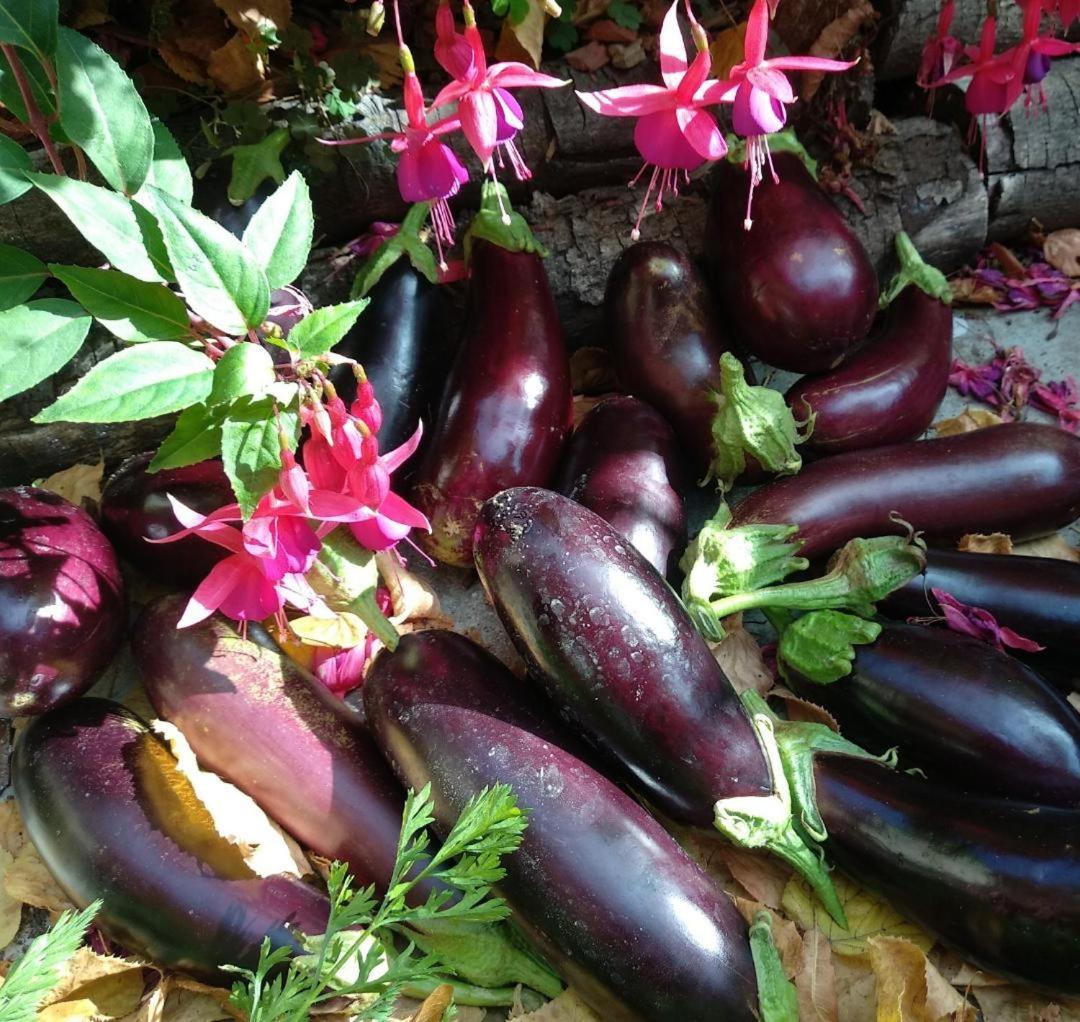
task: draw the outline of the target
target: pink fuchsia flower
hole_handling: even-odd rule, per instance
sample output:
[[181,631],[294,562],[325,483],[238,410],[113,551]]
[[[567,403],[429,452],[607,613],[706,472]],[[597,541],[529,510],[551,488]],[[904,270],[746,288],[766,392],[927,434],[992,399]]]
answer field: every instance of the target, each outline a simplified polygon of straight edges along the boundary
[[705,108],[720,102],[727,83],[707,78],[712,65],[707,36],[694,18],[688,0],[685,7],[692,23],[697,54],[690,64],[678,20],[678,0],[673,1],[663,21],[659,38],[660,67],[664,85],[638,84],[590,93],[577,93],[579,99],[589,109],[604,116],[638,118],[634,134],[635,146],[646,162],[631,184],[632,186],[651,165],[652,173],[631,237],[636,241],[640,236],[640,225],[653,190],[657,191],[655,207],[659,212],[666,191],[677,196],[680,179],[689,180],[689,173],[708,161],[720,160],[727,152],[725,140],[714,118]]
[[989,611],[981,608],[968,606],[941,589],[932,588],[931,592],[939,606],[947,627],[952,631],[971,636],[1004,651],[1006,647],[1027,652],[1037,652],[1043,650],[1043,646],[1005,626],[1000,625]]
[[1074,433],[1080,429],[1080,408],[1076,407],[1080,395],[1075,378],[1069,375],[1063,380],[1035,384],[1031,389],[1031,402],[1033,406],[1057,415],[1060,427]]
[[[312,671],[330,691],[340,696],[362,685],[366,667],[375,653],[382,645],[374,633],[369,631],[361,643],[348,649],[332,649],[318,646],[312,647]],[[377,607],[382,614],[388,616],[393,608],[389,591],[383,587],[378,587],[375,596]]]
[[1047,105],[1043,82],[1050,70],[1052,58],[1064,56],[1080,51],[1080,44],[1069,43],[1063,40],[1039,34],[1042,6],[1040,0],[1027,0],[1024,4],[1024,27],[1022,40],[1015,49],[1016,65],[1022,67],[1021,74],[1026,108],[1030,109],[1036,102],[1045,110]]
[[970,365],[959,359],[953,359],[947,383],[965,397],[972,397],[996,407],[1003,403],[999,388],[1003,370],[995,361],[984,365]]
[[928,108],[932,110],[935,92],[931,85],[951,71],[957,59],[963,52],[963,44],[949,33],[955,12],[955,0],[945,0],[940,9],[935,34],[929,38],[924,47],[919,68],[916,75],[916,83],[928,91]]
[[[394,547],[415,528],[430,532],[431,526],[426,516],[392,491],[387,490],[377,507],[373,518],[352,523],[349,528],[359,543],[367,549],[377,551]],[[421,440],[422,429],[419,425],[412,437],[401,446],[379,458],[379,469],[389,476],[414,453]]]

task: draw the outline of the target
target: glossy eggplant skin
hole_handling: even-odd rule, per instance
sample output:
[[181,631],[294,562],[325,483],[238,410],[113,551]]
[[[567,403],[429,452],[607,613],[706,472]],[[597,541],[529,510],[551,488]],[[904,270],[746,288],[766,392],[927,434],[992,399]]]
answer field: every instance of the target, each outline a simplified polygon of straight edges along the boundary
[[614,358],[619,379],[628,392],[650,403],[667,418],[687,450],[695,471],[702,475],[713,459],[712,425],[718,408],[712,393],[720,388],[719,357],[730,347],[702,275],[688,255],[665,242],[642,242],[629,247],[615,263],[608,280],[604,303],[606,343]]
[[[439,286],[431,283],[403,257],[387,270],[368,295],[369,303],[357,323],[334,349],[337,353],[354,359],[362,365],[383,413],[378,443],[384,452],[397,448],[411,437],[421,420],[426,432],[432,429],[441,391],[451,367],[458,337]],[[329,378],[347,405],[356,394],[356,379],[350,365],[333,366]]]
[[862,884],[887,898],[899,911],[981,968],[1062,994],[1080,993],[1080,814],[1073,810],[967,795],[865,760],[819,755],[814,764],[817,803],[829,835],[824,849],[828,859]]
[[967,533],[1005,532],[1019,540],[1052,532],[1080,516],[1080,438],[1054,426],[1015,422],[966,433],[836,455],[805,467],[798,475],[762,486],[739,503],[733,512],[731,526],[767,523],[797,524],[802,556],[812,559],[832,553],[850,539],[903,532],[903,526],[890,519],[894,512],[931,540],[952,541]]
[[395,653],[380,652],[363,687],[364,703],[377,740],[404,784],[417,788],[432,783],[437,828],[445,835],[469,797],[488,785],[508,783],[530,815],[522,846],[503,861],[508,875],[498,884],[518,923],[601,1018],[613,1022],[702,1022],[713,1019],[750,1020],[756,987],[744,923],[731,902],[641,806],[559,743],[554,726],[538,720],[528,703],[518,699],[520,684],[498,661],[463,636],[437,630],[404,635]]
[[360,886],[374,884],[383,891],[391,875],[405,796],[356,714],[280,653],[243,638],[219,615],[183,630],[175,627],[186,605],[186,596],[168,595],[149,604],[137,623],[131,645],[154,710],[182,730],[203,766],[225,778],[256,801],[264,811],[306,847],[327,858],[346,861]]
[[911,284],[893,302],[881,332],[832,372],[803,378],[790,388],[785,397],[798,421],[814,414],[814,429],[802,449],[816,455],[827,455],[896,443],[916,438],[929,427],[946,392],[951,361],[952,308]]
[[797,156],[780,152],[772,157],[780,183],[767,174],[753,194],[753,229],[745,230],[747,179],[741,168],[722,160],[716,169],[706,234],[706,253],[719,304],[732,327],[733,341],[772,366],[802,373],[829,371],[865,339],[876,310],[878,287],[874,269],[861,243]]
[[571,423],[571,393],[568,356],[554,301],[540,255],[526,252],[512,252],[480,239],[474,244],[464,338],[442,398],[436,429],[415,477],[415,504],[431,521],[432,534],[417,537],[422,547],[437,560],[460,567],[471,565],[473,528],[482,503],[505,487],[546,484],[555,472]]
[[1030,668],[982,641],[952,632],[914,625],[886,624],[875,642],[857,646],[852,674],[829,685],[815,685],[795,676],[788,679],[798,694],[825,707],[838,721],[845,737],[877,754],[897,746],[902,766],[924,769],[931,781],[972,793],[1080,809],[1080,717],[1064,698]]
[[0,490],[0,718],[38,714],[74,698],[89,688],[115,655],[122,639],[126,615],[123,581],[113,548],[89,515],[52,492],[30,486]]
[[100,897],[104,904],[95,922],[114,940],[162,965],[187,972],[214,984],[229,984],[234,977],[218,970],[227,963],[254,969],[263,937],[278,945],[297,947],[290,926],[308,934],[324,932],[328,910],[327,898],[297,878],[284,875],[260,878],[249,869],[236,848],[218,835],[164,743],[133,713],[105,699],[82,699],[34,720],[18,737],[12,762],[15,794],[28,834],[49,870],[74,903],[81,907]]
[[170,544],[149,543],[148,539],[161,539],[182,530],[168,499],[169,494],[203,516],[236,500],[220,460],[214,459],[181,468],[152,473],[146,472],[154,452],[147,452],[125,460],[109,479],[102,492],[101,511],[102,528],[122,556],[149,577],[164,584],[191,587],[196,586],[229,551],[194,534]]
[[621,767],[630,782],[671,816],[698,825],[711,825],[717,798],[768,794],[772,789],[768,766],[753,728],[734,690],[672,590],[644,557],[601,517],[563,496],[534,487],[503,491],[484,506],[475,531],[475,559],[481,581],[513,643],[561,714]]
[[611,396],[600,401],[582,418],[569,443],[555,489],[600,515],[643,554],[660,573],[666,575],[674,568],[686,540],[686,515],[680,491],[684,474],[678,444],[673,431],[661,415],[645,403],[629,396]]

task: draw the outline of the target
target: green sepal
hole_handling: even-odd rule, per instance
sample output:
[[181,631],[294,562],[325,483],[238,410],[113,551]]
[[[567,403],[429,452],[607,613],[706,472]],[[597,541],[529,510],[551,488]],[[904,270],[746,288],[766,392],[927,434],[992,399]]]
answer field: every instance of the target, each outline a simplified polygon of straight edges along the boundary
[[[793,128],[789,127],[779,132],[773,133],[768,136],[769,151],[773,154],[784,152],[792,153],[798,156],[814,179],[818,179],[818,163],[809,153],[798,138]],[[744,139],[733,133],[727,133],[726,138],[728,149],[727,158],[729,162],[741,165],[746,165],[746,144]]]
[[935,298],[947,305],[952,303],[952,291],[946,277],[942,272],[924,261],[906,232],[902,231],[896,235],[895,246],[900,265],[900,269],[882,292],[879,299],[879,308],[884,309],[909,285],[915,285],[931,297]]
[[782,676],[788,678],[788,668],[801,678],[823,685],[834,683],[852,672],[855,653],[854,645],[871,643],[880,635],[881,626],[875,622],[838,611],[825,609],[813,611],[801,617],[782,630],[777,649],[777,663]]
[[486,180],[482,186],[480,207],[464,236],[464,249],[466,263],[470,262],[472,245],[477,240],[484,240],[513,252],[531,252],[546,258],[548,252],[536,239],[524,218],[512,209],[506,188],[496,181]]
[[720,391],[712,395],[719,406],[712,426],[714,456],[704,483],[715,477],[722,491],[726,491],[745,470],[749,454],[766,470],[777,475],[795,474],[802,468],[802,460],[796,446],[809,439],[813,426],[813,414],[804,422],[797,422],[782,393],[767,387],[748,385],[743,364],[728,351],[720,358]]
[[263,181],[268,177],[280,186],[284,182],[286,175],[280,156],[292,138],[288,127],[278,127],[256,143],[234,146],[226,150],[224,154],[231,157],[231,173],[227,194],[230,203],[240,206],[250,199]]
[[761,909],[756,913],[749,929],[750,947],[757,983],[759,1015],[761,1022],[798,1022],[798,995],[795,987],[787,978],[772,932],[772,914],[766,909]]
[[430,202],[412,204],[397,233],[384,241],[367,260],[355,276],[349,298],[356,299],[365,297],[391,267],[403,256],[407,256],[412,266],[433,284],[439,283],[438,267],[432,250],[420,239],[419,232],[426,222],[430,211]]

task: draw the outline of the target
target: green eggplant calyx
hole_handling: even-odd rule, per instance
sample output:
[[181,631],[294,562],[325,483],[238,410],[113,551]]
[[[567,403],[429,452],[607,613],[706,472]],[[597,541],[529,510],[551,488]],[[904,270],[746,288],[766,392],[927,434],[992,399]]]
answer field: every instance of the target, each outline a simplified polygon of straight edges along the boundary
[[401,993],[405,996],[421,1002],[430,997],[439,986],[448,985],[452,988],[452,1002],[455,1004],[483,1008],[498,1008],[515,1004],[516,995],[521,994],[522,1003],[527,1007],[531,1004],[531,1010],[536,1010],[544,1003],[544,999],[535,994],[529,999],[529,990],[516,986],[512,987],[490,988],[469,984],[450,977],[434,977],[429,979],[408,981],[401,988]]
[[797,422],[782,393],[763,386],[752,386],[747,383],[743,363],[726,351],[720,358],[720,391],[713,395],[718,405],[712,428],[714,457],[705,481],[715,477],[721,489],[727,491],[746,467],[747,455],[752,456],[767,471],[781,475],[795,474],[802,468],[802,460],[796,446],[808,440],[813,426],[813,414],[805,422]]
[[506,188],[497,181],[488,180],[482,185],[480,209],[474,217],[464,236],[465,263],[470,263],[473,242],[483,240],[513,252],[527,252],[546,257],[547,252],[537,240],[523,217],[512,209]]
[[846,927],[846,918],[820,851],[805,838],[796,825],[790,788],[781,758],[774,727],[775,716],[767,708],[762,712],[752,712],[750,716],[770,769],[774,790],[770,796],[739,796],[718,800],[714,806],[714,827],[738,847],[767,850],[786,862],[805,878],[831,917],[840,925]]
[[[814,180],[818,179],[818,163],[809,153],[798,138],[793,127],[768,135],[768,149],[773,154],[784,152],[792,153],[799,157]],[[726,140],[728,149],[727,158],[729,162],[744,166],[747,162],[746,149],[746,140],[733,133],[727,133]]]
[[420,233],[428,218],[431,206],[428,201],[414,204],[406,215],[397,232],[383,241],[365,262],[355,276],[350,295],[353,300],[367,296],[382,277],[402,256],[407,256],[412,266],[432,283],[438,283],[439,277],[435,256],[421,238]]
[[794,1022],[799,1018],[797,989],[787,978],[772,932],[772,915],[768,909],[761,909],[756,913],[749,929],[750,947],[757,982],[759,1015],[761,1022]]
[[851,673],[855,656],[854,645],[872,643],[880,635],[881,626],[875,622],[835,610],[825,609],[812,611],[794,621],[782,630],[777,649],[777,660],[780,671],[786,677],[789,669],[800,677],[821,685],[832,684]]
[[924,261],[906,232],[901,231],[896,235],[895,246],[900,265],[900,269],[883,291],[879,300],[879,308],[885,309],[908,285],[917,286],[928,295],[939,300],[944,304],[952,304],[952,291],[947,279],[942,272]]

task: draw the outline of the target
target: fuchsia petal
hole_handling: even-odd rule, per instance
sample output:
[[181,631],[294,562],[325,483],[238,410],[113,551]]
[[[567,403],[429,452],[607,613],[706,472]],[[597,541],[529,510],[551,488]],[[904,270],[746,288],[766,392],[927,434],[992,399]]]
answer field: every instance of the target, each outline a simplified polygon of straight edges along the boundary
[[204,539],[235,552],[242,549],[242,541],[239,530],[227,524],[228,520],[239,520],[239,505],[229,505],[206,516],[201,515],[179,502],[170,494],[166,495],[178,521],[183,525],[187,523],[186,527],[169,536],[156,539],[145,537],[149,543],[165,543],[177,541],[191,535],[197,535]]
[[601,115],[619,117],[639,117],[670,109],[675,105],[674,93],[661,86],[640,84],[587,93],[577,92],[578,99],[588,108]]
[[705,51],[697,54],[683,78],[676,91],[679,103],[690,104],[696,94],[704,85],[708,78],[711,68],[712,58],[710,52]]
[[1080,52],[1080,43],[1071,43],[1061,39],[1051,38],[1038,38],[1031,44],[1031,48],[1037,53],[1052,57],[1061,57]]
[[462,99],[459,105],[459,116],[461,120],[463,133],[483,166],[487,167],[497,142],[498,130],[497,104],[488,90],[474,90]]
[[732,124],[736,134],[744,138],[772,133],[781,129],[786,122],[786,111],[782,103],[761,90],[754,88],[748,81],[741,84],[737,93],[732,110]]
[[349,526],[355,538],[365,549],[377,551],[388,549],[394,546],[408,535],[410,528],[379,515],[375,518],[367,522],[358,523]]
[[498,88],[492,92],[497,108],[497,142],[501,144],[512,139],[518,131],[524,127],[523,114],[520,105],[511,93],[504,89]]
[[688,66],[687,54],[678,17],[678,7],[681,0],[673,0],[663,20],[659,37],[659,56],[662,78],[669,90],[677,88]]
[[403,86],[405,107],[409,125],[413,129],[423,129],[426,125],[426,116],[421,85],[418,78],[414,72],[405,72]]
[[675,113],[685,139],[700,156],[707,160],[719,160],[727,154],[727,147],[723,134],[713,117],[707,112],[681,106]]
[[453,79],[466,80],[476,72],[476,62],[472,48],[465,36],[457,32],[453,14],[448,3],[443,2],[438,5],[436,16],[436,29],[437,37],[434,49],[436,60]]
[[506,89],[521,88],[559,88],[569,84],[569,80],[559,78],[539,72],[520,62],[502,62],[492,66],[488,73],[487,80],[490,85]]
[[432,110],[437,110],[450,105],[471,91],[473,86],[470,82],[455,80],[442,88],[437,94],[431,104]]
[[409,149],[400,154],[396,170],[396,178],[399,190],[403,200],[411,204],[424,201],[428,198],[421,182],[420,167],[420,155],[419,151]]
[[848,70],[856,65],[859,61],[844,61],[808,56],[776,57],[764,62],[761,66],[771,69],[784,70],[807,70],[827,72],[840,72]]
[[698,89],[693,98],[693,105],[699,107],[713,105],[723,102],[733,102],[740,83],[744,78],[740,76],[729,80],[714,80],[708,81]]
[[760,64],[764,59],[767,45],[769,22],[768,0],[755,0],[747,21],[747,25],[744,41],[744,59],[746,64],[753,66]]
[[666,110],[641,117],[635,126],[634,139],[637,148],[647,163],[666,169],[692,171],[703,163],[704,159],[683,135],[675,110]]
[[397,448],[381,456],[380,460],[389,473],[393,473],[418,449],[423,433],[423,426],[421,421],[410,438]]
[[781,69],[777,67],[775,61],[766,61],[760,65],[750,68],[746,73],[746,79],[753,87],[786,104],[794,102],[795,96],[790,82]]
[[380,515],[402,525],[430,532],[431,526],[425,515],[397,494],[390,492],[384,500],[380,509]]

